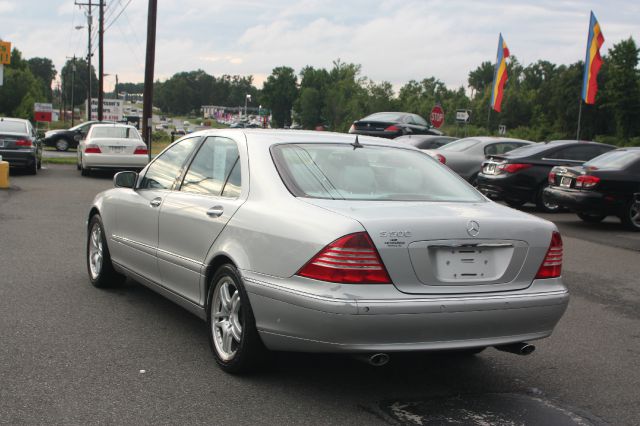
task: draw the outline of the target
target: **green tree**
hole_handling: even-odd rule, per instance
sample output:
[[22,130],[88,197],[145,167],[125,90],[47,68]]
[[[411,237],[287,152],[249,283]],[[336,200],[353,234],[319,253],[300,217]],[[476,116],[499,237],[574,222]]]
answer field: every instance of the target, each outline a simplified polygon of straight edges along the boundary
[[291,111],[298,95],[297,81],[297,77],[294,70],[289,67],[278,67],[273,69],[272,74],[268,77],[263,86],[262,95],[263,105],[272,110],[272,119],[275,126],[280,127],[291,124]]
[[475,94],[483,93],[484,89],[490,86],[493,80],[494,69],[494,65],[489,61],[485,61],[479,66],[474,70],[469,73],[468,80],[468,84]]
[[[61,81],[64,100],[66,105],[75,107],[84,104],[87,98],[88,81],[87,62],[81,58],[75,58],[75,73],[74,70],[74,59],[68,59],[61,71]],[[97,78],[95,70],[92,64],[91,70],[92,78],[92,85],[91,87],[92,97],[97,97],[98,89]]]
[[22,54],[18,49],[14,48],[12,52],[11,64],[5,66],[3,86],[0,86],[0,114],[15,117],[33,119],[33,110],[35,102],[43,102],[46,100],[41,82],[35,77],[29,68],[28,63],[22,59]]
[[49,58],[37,57],[29,59],[27,62],[32,74],[41,80],[46,98],[50,102],[52,99],[52,92],[51,85],[57,74],[54,64]]
[[633,39],[629,38],[614,45],[609,51],[608,60],[609,64],[608,75],[608,80],[605,84],[606,98],[607,104],[611,109],[615,118],[615,134],[620,138],[626,140],[639,134],[640,126],[640,81],[638,68],[638,55],[640,51]]

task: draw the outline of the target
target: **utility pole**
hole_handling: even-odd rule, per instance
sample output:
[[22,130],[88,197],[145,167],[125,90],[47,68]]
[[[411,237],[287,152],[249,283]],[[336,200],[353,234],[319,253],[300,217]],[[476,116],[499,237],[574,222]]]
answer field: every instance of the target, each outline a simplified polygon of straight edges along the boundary
[[99,72],[98,70],[99,77],[98,100],[98,104],[97,117],[98,121],[103,121],[103,112],[104,90],[103,84],[104,82],[104,51],[103,47],[104,31],[104,0],[99,0]]
[[149,160],[151,160],[151,123],[153,99],[153,87],[155,55],[156,28],[157,6],[157,0],[149,0],[148,12],[147,35],[147,43],[144,86],[142,127],[143,137],[147,144]]
[[118,92],[118,74],[116,74],[115,77],[115,86],[114,91],[115,95],[115,99],[119,99]]
[[[92,78],[91,65],[91,59],[92,55],[91,50],[92,17],[92,9],[93,5],[92,0],[88,0],[88,3],[80,3],[76,1],[74,5],[81,6],[88,6],[87,17],[88,38],[87,57],[87,121],[91,120],[91,82]],[[103,0],[100,0],[102,6]]]
[[76,68],[76,64],[75,62],[76,58],[74,54],[73,58],[72,71],[72,76],[71,97],[71,108],[72,112],[71,121],[71,125],[73,128],[74,124],[75,101],[74,94],[75,78]]

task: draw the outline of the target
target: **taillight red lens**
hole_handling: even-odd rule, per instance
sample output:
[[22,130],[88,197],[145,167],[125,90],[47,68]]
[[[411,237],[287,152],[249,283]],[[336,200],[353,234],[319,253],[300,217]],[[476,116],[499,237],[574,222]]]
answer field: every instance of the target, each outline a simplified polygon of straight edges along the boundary
[[101,153],[101,150],[99,146],[90,144],[86,146],[84,150],[84,153],[89,154],[96,154]]
[[353,284],[374,283],[391,283],[390,278],[371,239],[366,232],[359,232],[342,237],[329,244],[317,254],[304,266],[298,271],[297,275],[322,281]]
[[577,177],[575,185],[575,189],[576,188],[590,189],[594,187],[600,182],[600,178],[596,176],[586,175],[582,175]]
[[548,176],[548,183],[551,185],[555,185],[556,172],[551,171]]
[[435,158],[440,162],[443,164],[446,164],[446,158],[442,155],[438,153],[436,153]]
[[499,169],[505,172],[510,173],[514,173],[518,171],[530,168],[532,166],[531,164],[513,163],[505,163],[507,164],[502,164],[498,166]]
[[147,155],[148,153],[148,151],[146,147],[144,146],[140,146],[142,147],[136,147],[134,154],[142,154]]
[[30,147],[33,145],[31,140],[25,139],[20,139],[15,141],[15,146],[22,147]]
[[553,278],[559,277],[561,273],[563,254],[563,245],[561,235],[555,230],[552,235],[550,246],[540,267],[536,275],[536,279]]
[[393,125],[386,127],[385,130],[385,131],[390,132],[396,132],[400,130],[397,126]]

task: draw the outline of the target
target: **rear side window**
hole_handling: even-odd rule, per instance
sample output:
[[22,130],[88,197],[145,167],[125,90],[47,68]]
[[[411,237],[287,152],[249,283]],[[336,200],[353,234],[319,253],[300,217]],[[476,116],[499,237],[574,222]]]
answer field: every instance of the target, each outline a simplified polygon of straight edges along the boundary
[[622,150],[614,150],[601,155],[591,160],[584,164],[584,167],[596,169],[610,169],[619,170],[627,167],[640,159],[640,150],[636,151]]
[[178,142],[166,150],[150,164],[140,184],[140,189],[172,189],[174,183],[180,175],[183,166],[186,160],[192,152],[200,138],[189,138]]
[[236,142],[230,139],[221,137],[208,137],[197,153],[186,174],[180,191],[209,195],[221,196],[235,198],[240,195],[241,182],[239,158],[239,154]]
[[587,161],[599,155],[603,152],[601,147],[592,145],[588,145],[584,144],[586,145],[573,146],[561,149],[555,152],[549,156],[549,158],[565,160],[583,161]]
[[379,146],[367,146],[355,149],[351,145],[341,144],[289,144],[275,146],[271,148],[275,164],[287,187],[295,196],[314,198],[348,200],[426,201],[459,201],[478,202],[484,200],[479,194],[445,167],[424,153],[407,149]]

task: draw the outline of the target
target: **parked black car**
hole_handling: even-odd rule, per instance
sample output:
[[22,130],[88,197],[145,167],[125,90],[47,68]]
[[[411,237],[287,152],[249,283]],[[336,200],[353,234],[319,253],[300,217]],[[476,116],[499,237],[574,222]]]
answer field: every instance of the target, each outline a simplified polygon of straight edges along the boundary
[[372,114],[353,123],[349,130],[349,133],[388,138],[392,139],[401,136],[411,134],[442,135],[442,132],[434,128],[424,119],[416,114],[401,112],[381,112]]
[[[66,151],[70,148],[76,148],[80,140],[85,138],[90,128],[93,124],[100,123],[100,121],[88,121],[71,128],[70,129],[52,130],[45,133],[45,137],[43,141],[44,145],[54,147],[59,151]],[[101,123],[113,123],[110,121],[104,121]]]
[[479,190],[492,199],[503,200],[513,207],[518,207],[528,202],[534,202],[540,211],[549,212],[556,212],[562,208],[554,203],[547,200],[543,191],[548,184],[548,174],[554,166],[578,166],[589,160],[615,148],[614,146],[592,142],[569,140],[540,143],[520,148],[501,155],[492,155],[483,164],[477,179],[477,186]]
[[546,197],[550,201],[576,212],[581,219],[587,222],[599,222],[609,215],[618,216],[627,228],[636,231],[640,231],[640,147],[616,149],[601,155],[580,166],[572,167],[554,167],[548,175],[549,186],[544,191]]
[[436,149],[441,147],[445,145],[458,139],[455,137],[445,136],[423,135],[408,135],[395,138],[394,141],[404,143],[415,147],[419,149]]
[[7,161],[12,168],[17,167],[26,169],[29,174],[35,175],[41,167],[42,155],[42,142],[38,139],[36,131],[30,122],[27,120],[16,118],[0,118],[0,155],[3,161]]

